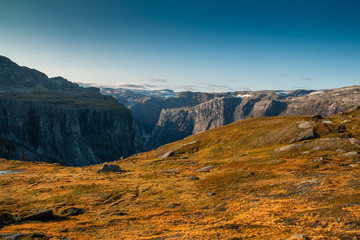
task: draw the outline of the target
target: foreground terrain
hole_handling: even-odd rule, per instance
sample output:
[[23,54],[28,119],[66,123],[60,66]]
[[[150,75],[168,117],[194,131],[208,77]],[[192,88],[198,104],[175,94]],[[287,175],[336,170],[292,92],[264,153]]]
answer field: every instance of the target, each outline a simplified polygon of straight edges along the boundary
[[353,111],[325,118],[317,116],[257,118],[244,120],[190,136],[180,141],[112,163],[120,166],[123,172],[98,172],[102,165],[83,167],[67,167],[56,164],[0,160],[0,176],[0,235],[4,238],[16,233],[23,233],[25,237],[57,239],[289,239],[356,239],[360,238],[360,131],[360,107]]

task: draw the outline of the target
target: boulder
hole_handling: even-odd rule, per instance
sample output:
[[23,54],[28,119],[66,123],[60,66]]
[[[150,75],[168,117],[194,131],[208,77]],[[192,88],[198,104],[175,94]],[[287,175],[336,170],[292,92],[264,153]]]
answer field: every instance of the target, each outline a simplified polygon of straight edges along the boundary
[[274,153],[278,153],[287,151],[292,149],[298,146],[300,146],[300,144],[292,144],[290,145],[289,145],[275,149],[274,152]]
[[60,212],[60,215],[67,216],[76,216],[82,214],[84,211],[84,209],[79,208],[75,207],[71,207],[66,209],[65,209]]
[[162,173],[174,173],[180,170],[177,168],[175,169],[166,170],[159,172]]
[[358,147],[360,147],[360,140],[358,140],[354,138],[350,138],[348,139],[350,143]]
[[120,167],[120,166],[113,164],[107,164],[105,163],[98,172],[123,172],[123,171]]
[[302,132],[296,136],[296,137],[289,141],[289,143],[293,143],[306,140],[315,138],[315,135],[313,129],[311,128],[312,129],[308,129]]
[[196,170],[196,172],[211,172],[209,171],[215,167],[211,165],[210,165],[208,166],[206,166]]
[[41,239],[46,240],[44,239],[49,239],[45,234],[41,233],[8,233],[0,235],[1,240],[2,239],[11,240],[21,240],[32,239],[36,239],[40,240]]
[[23,220],[28,221],[26,220],[35,221],[45,221],[50,220],[54,218],[54,213],[52,209],[40,209],[42,210],[37,210],[32,212],[30,215],[26,216]]
[[337,155],[340,156],[351,157],[355,157],[360,156],[360,154],[358,152],[354,151],[350,152],[348,152],[343,154]]
[[12,223],[14,222],[14,218],[10,213],[4,212],[0,212],[0,228],[3,225],[7,225]]
[[195,176],[191,176],[190,179],[193,180],[199,180],[199,178]]
[[311,128],[313,127],[313,123],[309,121],[301,121],[296,124],[298,124],[298,128],[305,129]]

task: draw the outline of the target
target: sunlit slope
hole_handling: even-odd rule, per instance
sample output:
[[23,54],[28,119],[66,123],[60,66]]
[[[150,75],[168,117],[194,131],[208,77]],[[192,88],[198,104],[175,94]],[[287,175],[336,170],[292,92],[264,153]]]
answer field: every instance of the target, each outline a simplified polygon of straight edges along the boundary
[[[353,239],[360,236],[360,158],[358,152],[360,148],[360,109],[324,119],[317,116],[260,118],[245,120],[194,135],[183,140],[166,145],[150,152],[144,153],[116,162],[126,172],[99,173],[100,165],[78,168],[47,164],[1,160],[0,170],[21,170],[24,172],[0,176],[0,225],[0,235],[6,233],[29,233],[40,232],[48,238],[58,239],[64,237],[79,239],[285,239],[297,234],[313,239]],[[49,220],[28,220],[29,212],[40,209],[53,209],[55,216]],[[69,214],[71,208],[83,209],[79,214]]]

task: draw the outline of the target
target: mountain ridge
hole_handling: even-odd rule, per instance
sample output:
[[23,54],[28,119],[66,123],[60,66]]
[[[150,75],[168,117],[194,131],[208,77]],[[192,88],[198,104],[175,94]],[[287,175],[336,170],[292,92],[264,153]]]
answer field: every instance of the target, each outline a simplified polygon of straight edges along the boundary
[[49,78],[39,71],[19,66],[6,57],[0,57],[0,157],[30,161],[57,162],[66,165],[86,165],[116,160],[124,156],[128,156],[140,151],[143,147],[137,128],[130,111],[111,97],[100,94],[100,90],[95,88],[83,88],[61,77]]
[[[317,114],[327,116],[341,112],[345,112],[356,106],[360,103],[360,86],[352,86],[335,89],[321,90],[294,90],[290,91],[278,90],[248,91],[242,91],[218,93],[182,92],[173,97],[166,98],[153,96],[154,97],[145,97],[139,96],[128,99],[124,103],[125,95],[123,96],[121,91],[113,94],[115,90],[107,89],[106,94],[114,96],[118,101],[122,101],[133,113],[145,143],[145,149],[149,150],[170,142],[178,140],[189,135],[243,119],[257,117],[263,117],[285,115],[313,115]],[[227,100],[219,100],[224,97]]]

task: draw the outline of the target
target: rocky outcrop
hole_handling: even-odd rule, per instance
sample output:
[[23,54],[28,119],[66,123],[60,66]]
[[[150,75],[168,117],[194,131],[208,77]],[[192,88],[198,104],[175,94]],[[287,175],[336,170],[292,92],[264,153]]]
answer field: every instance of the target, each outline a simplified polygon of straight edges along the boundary
[[0,157],[28,161],[43,161],[53,163],[60,163],[64,165],[79,166],[116,160],[123,156],[134,154],[142,149],[142,144],[135,121],[133,119],[131,112],[111,97],[100,94],[99,89],[93,88],[85,89],[60,77],[50,79],[44,74],[34,70],[19,66],[4,57],[0,57]]
[[151,135],[145,143],[147,149],[152,149],[170,142],[182,139],[192,134],[198,133],[209,129],[231,123],[234,119],[233,115],[236,107],[239,103],[241,99],[233,98],[227,98],[224,97],[220,98],[216,98],[191,108],[169,109],[163,109],[161,113],[158,121]]

